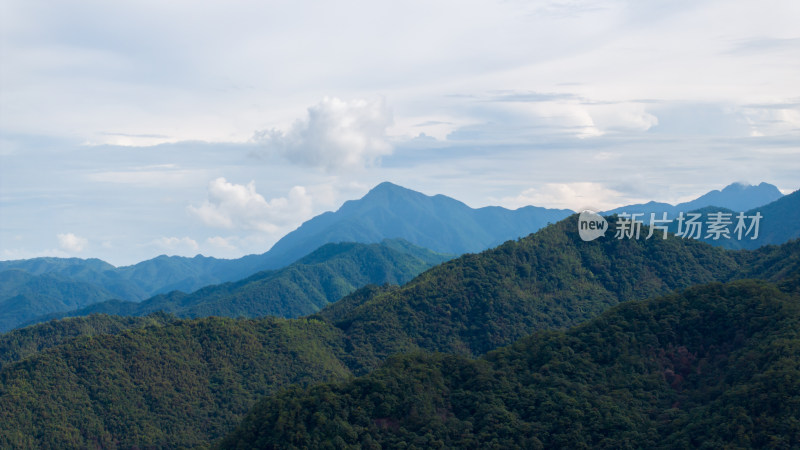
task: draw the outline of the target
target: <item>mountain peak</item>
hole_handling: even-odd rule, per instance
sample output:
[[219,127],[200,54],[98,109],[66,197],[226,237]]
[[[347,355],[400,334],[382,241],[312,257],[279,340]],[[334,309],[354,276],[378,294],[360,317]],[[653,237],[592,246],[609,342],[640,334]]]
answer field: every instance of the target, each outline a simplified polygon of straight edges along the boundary
[[735,182],[725,187],[721,190],[713,190],[707,193],[695,200],[678,206],[685,210],[699,208],[705,206],[715,206],[727,208],[736,211],[746,211],[772,202],[784,196],[777,187],[771,184],[764,182],[757,185],[753,185],[743,182]]

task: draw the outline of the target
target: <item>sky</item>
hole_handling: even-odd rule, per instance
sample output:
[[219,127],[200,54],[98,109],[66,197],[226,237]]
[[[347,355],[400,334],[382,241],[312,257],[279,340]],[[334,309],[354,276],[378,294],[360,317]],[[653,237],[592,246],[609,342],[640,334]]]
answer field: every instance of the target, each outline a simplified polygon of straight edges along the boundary
[[318,1],[78,1],[3,0],[0,13],[0,260],[45,256],[99,258],[116,265],[129,265],[161,254],[231,258],[267,251],[278,239],[312,217],[361,196],[384,180],[431,195],[444,194],[476,207],[491,205],[605,209],[651,200],[679,203],[735,182],[772,183],[787,194],[800,187],[800,1],[660,1]]

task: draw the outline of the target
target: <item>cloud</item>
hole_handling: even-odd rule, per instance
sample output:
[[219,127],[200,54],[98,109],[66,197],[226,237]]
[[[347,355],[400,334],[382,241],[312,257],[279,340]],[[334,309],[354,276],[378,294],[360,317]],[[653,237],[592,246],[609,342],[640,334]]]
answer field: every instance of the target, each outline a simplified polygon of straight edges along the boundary
[[208,192],[208,199],[199,207],[189,206],[188,210],[203,221],[207,226],[230,229],[256,230],[271,233],[277,232],[281,227],[311,215],[312,199],[303,186],[296,186],[291,189],[286,197],[275,198],[269,201],[256,191],[255,182],[252,181],[246,185],[230,183],[224,178],[217,178],[209,183]]
[[153,241],[152,244],[164,250],[179,253],[193,253],[199,251],[199,245],[195,240],[188,237],[184,237],[180,238],[176,237],[162,237]]
[[326,98],[321,103],[308,109],[308,117],[295,122],[288,131],[274,129],[255,132],[254,139],[270,150],[278,152],[293,163],[314,167],[322,167],[329,171],[357,168],[374,165],[379,158],[392,153],[392,147],[387,140],[386,130],[393,122],[392,113],[383,100],[362,100],[344,101],[337,98]]
[[57,237],[60,248],[65,251],[70,252],[80,252],[84,250],[88,244],[88,239],[78,236],[72,233],[66,233],[62,234],[58,234]]
[[232,237],[226,238],[219,236],[214,236],[206,239],[207,244],[211,245],[213,247],[221,250],[232,251],[238,250],[238,248],[233,242],[239,239]]
[[600,210],[612,209],[623,204],[631,203],[631,199],[627,197],[622,193],[595,182],[575,182],[571,183],[547,183],[539,187],[527,189],[515,197],[506,197],[501,200],[503,204],[509,207],[517,207],[529,205],[557,208],[568,208],[576,211],[586,208],[594,208]]

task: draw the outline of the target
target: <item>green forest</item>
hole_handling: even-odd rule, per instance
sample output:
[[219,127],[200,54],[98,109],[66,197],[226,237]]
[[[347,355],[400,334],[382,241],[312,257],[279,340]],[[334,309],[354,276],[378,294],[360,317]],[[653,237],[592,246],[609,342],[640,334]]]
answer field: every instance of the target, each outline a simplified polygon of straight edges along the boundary
[[0,448],[172,448],[220,445],[224,448],[284,447],[290,444],[302,448],[444,448],[631,447],[790,447],[798,445],[798,381],[797,302],[800,291],[800,240],[750,251],[730,251],[692,240],[671,239],[580,241],[572,221],[566,220],[479,254],[468,254],[433,267],[403,285],[368,285],[304,318],[180,318],[163,312],[142,317],[94,315],[47,322],[0,335]]

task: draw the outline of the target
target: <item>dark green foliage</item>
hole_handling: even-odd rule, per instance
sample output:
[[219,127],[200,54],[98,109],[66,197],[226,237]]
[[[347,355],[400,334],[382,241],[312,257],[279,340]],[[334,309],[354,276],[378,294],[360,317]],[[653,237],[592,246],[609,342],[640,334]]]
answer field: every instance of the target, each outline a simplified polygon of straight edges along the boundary
[[0,372],[0,448],[115,448],[196,446],[220,437],[234,426],[257,398],[292,383],[303,384],[346,377],[350,373],[337,357],[342,351],[342,339],[337,330],[319,321],[274,319],[248,320],[210,318],[130,329],[115,335],[102,334],[80,337],[4,367]]
[[17,361],[41,351],[64,343],[71,339],[81,336],[104,334],[118,334],[124,330],[152,325],[171,323],[175,318],[169,315],[161,313],[155,313],[145,317],[126,317],[103,315],[92,315],[85,317],[49,321],[49,322],[19,329],[0,335],[0,369],[6,364]]
[[12,269],[0,272],[0,333],[14,328],[38,316],[56,311],[79,308],[89,304],[104,301],[112,298],[113,294],[95,285],[89,283],[67,279],[55,274],[45,274],[37,275],[18,269]]
[[[727,251],[692,240],[651,238],[637,240],[605,238],[590,242],[581,241],[577,233],[577,220],[574,216],[518,241],[512,241],[478,255],[466,255],[431,269],[401,288],[380,293],[359,304],[346,300],[350,310],[334,306],[317,314],[341,327],[348,336],[349,345],[359,363],[368,362],[367,369],[390,354],[419,348],[432,351],[476,355],[510,343],[538,329],[567,327],[593,317],[621,301],[651,297],[695,284],[733,279],[748,254]],[[369,362],[366,355],[372,355],[376,358]]]
[[309,255],[284,269],[259,273],[240,281],[205,287],[190,294],[175,292],[157,296],[139,303],[114,301],[92,305],[80,310],[65,313],[61,316],[77,316],[100,313],[123,315],[144,315],[157,311],[165,311],[181,317],[193,318],[211,316],[244,317],[259,317],[269,315],[284,317],[297,317],[310,314],[367,284],[403,284],[424,270],[451,257],[435,253],[400,240],[387,240],[379,244],[362,244],[350,243],[326,244]]
[[279,448],[684,448],[795,448],[800,446],[800,299],[764,283],[744,281],[725,285],[713,284],[689,289],[681,293],[649,301],[625,303],[584,324],[564,332],[541,331],[475,361],[458,355],[414,354],[390,358],[386,364],[366,376],[351,381],[285,390],[259,403],[237,429],[220,444],[221,449]]
[[[673,238],[632,241],[608,239],[585,243],[578,236],[575,216],[519,241],[512,241],[479,255],[467,255],[427,271],[403,287],[367,286],[305,320],[214,320],[186,321],[122,332],[119,336],[79,337],[0,369],[0,411],[9,411],[0,420],[0,436],[12,436],[13,442],[43,445],[65,441],[70,446],[90,446],[90,439],[101,437],[104,446],[167,446],[192,445],[225,433],[257,398],[296,381],[343,379],[350,373],[363,374],[400,351],[444,351],[457,356],[439,356],[441,369],[427,368],[427,356],[402,357],[397,364],[416,366],[420,357],[424,363],[419,369],[434,386],[417,391],[413,378],[386,408],[376,410],[376,426],[395,429],[399,416],[389,415],[418,404],[414,425],[403,425],[408,430],[428,429],[413,442],[418,449],[450,442],[439,426],[452,427],[452,439],[466,447],[538,446],[536,430],[580,422],[584,405],[605,405],[625,392],[597,390],[607,397],[591,398],[604,379],[600,378],[589,388],[580,388],[563,380],[536,391],[548,396],[541,401],[561,408],[532,429],[527,416],[503,402],[513,402],[513,396],[495,398],[492,389],[498,371],[491,358],[475,363],[469,357],[507,345],[537,330],[568,327],[596,316],[621,301],[653,296],[698,283],[727,280],[743,276],[762,277],[788,288],[797,277],[798,242],[751,252],[731,252],[699,242]],[[438,397],[457,385],[450,377],[460,373],[481,393],[461,400],[453,411]],[[627,430],[626,418],[609,411],[604,427]],[[201,352],[207,335],[215,335],[225,348]],[[525,379],[507,378],[511,392],[521,392]],[[565,356],[553,367],[568,370],[570,352],[563,350]],[[285,397],[302,422],[306,419],[295,400]],[[267,323],[277,332],[257,333],[251,328]],[[215,390],[214,376],[223,370],[227,381]],[[348,436],[332,436],[329,445],[350,442]],[[613,334],[604,344],[609,352],[618,346]],[[622,413],[645,401],[634,397]],[[492,430],[503,433],[486,440],[479,436]],[[264,344],[236,348],[237,343],[258,341]],[[428,411],[442,412],[439,422],[428,417]],[[307,334],[290,331],[313,323]],[[555,332],[541,332],[538,336],[566,336]],[[465,418],[464,414],[478,414],[482,420]],[[459,422],[449,421],[457,409]],[[485,430],[470,438],[475,427]],[[408,390],[419,393],[407,401]],[[219,324],[223,331],[208,331]],[[624,357],[636,362],[637,354]],[[582,427],[569,433],[583,434]],[[179,405],[170,410],[164,403]]]

